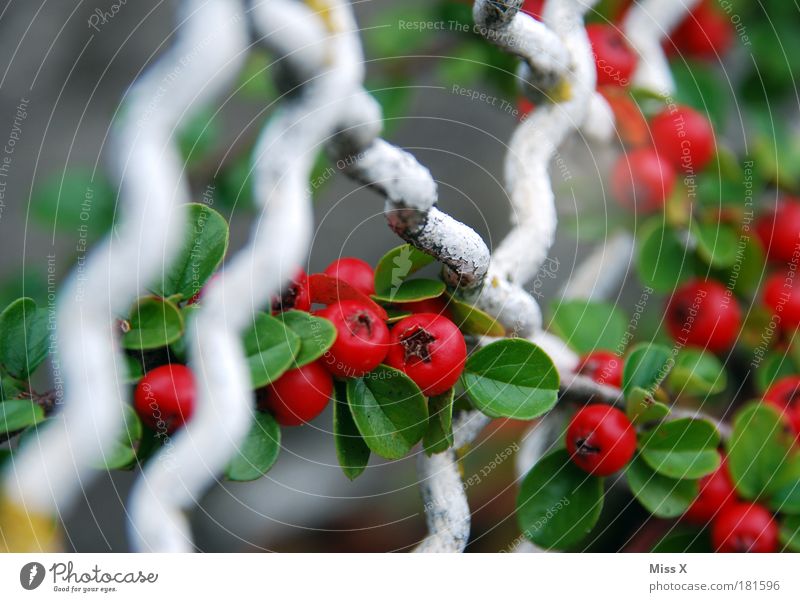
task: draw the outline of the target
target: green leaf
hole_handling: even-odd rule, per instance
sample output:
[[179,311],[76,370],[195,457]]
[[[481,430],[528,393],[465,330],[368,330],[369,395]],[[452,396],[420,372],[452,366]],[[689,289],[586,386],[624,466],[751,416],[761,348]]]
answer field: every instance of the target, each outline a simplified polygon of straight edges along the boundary
[[566,549],[581,541],[597,523],[603,506],[603,480],[580,470],[570,459],[568,452],[562,449],[543,457],[530,471],[523,480],[517,500],[517,520],[523,535],[539,546],[550,549]]
[[606,303],[583,300],[569,300],[560,303],[555,307],[552,322],[552,327],[555,332],[580,354],[586,354],[598,349],[611,350],[617,349],[622,343],[628,326],[628,320],[622,311],[614,305]]
[[796,552],[800,552],[800,516],[785,516],[780,520],[779,527],[779,539],[785,550]]
[[733,265],[726,269],[714,272],[718,281],[732,285],[732,292],[742,295],[751,295],[756,292],[762,277],[762,271],[766,261],[766,255],[762,243],[755,237],[750,237],[737,242],[736,259]]
[[661,540],[652,548],[651,552],[656,553],[708,553],[712,552],[711,546],[707,532],[703,531],[689,530],[683,530],[676,532],[672,532]]
[[128,384],[133,384],[138,382],[144,375],[143,367],[139,359],[136,358],[129,355],[125,355],[125,366],[126,370],[124,382]]
[[388,316],[387,323],[392,324],[396,323],[403,319],[412,315],[412,312],[400,309],[401,308],[385,308]]
[[422,437],[427,427],[428,419],[428,412],[424,397],[418,387],[404,374],[387,366],[379,366],[377,369],[358,379],[349,379],[347,383],[347,399],[355,423],[367,446],[374,452],[383,457],[390,459],[399,459],[406,455]]
[[236,456],[230,462],[226,470],[226,478],[232,481],[250,481],[255,480],[266,474],[274,464],[280,452],[281,434],[280,427],[271,414],[265,412],[255,411],[253,423],[247,436],[238,448]]
[[669,415],[670,411],[669,407],[653,398],[652,393],[640,387],[633,387],[630,391],[626,398],[626,414],[629,420],[635,424],[643,424],[660,420]]
[[330,321],[305,312],[291,310],[279,314],[276,318],[297,335],[300,339],[300,349],[295,358],[295,367],[301,367],[310,363],[321,357],[328,351],[335,341],[337,334],[336,328]]
[[10,304],[0,315],[0,364],[8,374],[19,379],[26,380],[42,362],[46,358],[49,346],[48,313],[46,309],[37,308],[36,302],[29,298],[20,298]]
[[137,451],[143,435],[143,427],[138,415],[132,406],[126,405],[124,408],[124,426],[112,448],[104,458],[98,458],[97,467],[109,470],[126,468],[132,465],[136,461],[137,455]]
[[31,199],[31,214],[34,220],[51,234],[58,232],[66,233],[77,239],[76,250],[82,254],[88,249],[89,243],[102,237],[111,227],[115,209],[116,193],[103,175],[84,168],[68,168],[67,170],[48,177],[41,185],[37,186]]
[[776,381],[789,376],[793,376],[796,372],[791,360],[785,353],[771,351],[767,353],[755,372],[755,382],[758,392],[763,393],[767,391]]
[[461,331],[465,334],[477,336],[484,336],[501,337],[505,336],[506,332],[503,326],[488,314],[478,308],[464,302],[458,299],[454,296],[446,293],[448,299],[447,308],[454,321],[458,326]]
[[0,433],[6,434],[10,434],[36,424],[44,420],[44,411],[42,407],[29,400],[11,400],[0,403]]
[[3,376],[0,380],[0,401],[4,401],[21,397],[21,394],[29,390],[26,382],[9,376]]
[[782,484],[779,478],[793,444],[792,437],[785,432],[785,427],[779,412],[774,408],[766,404],[755,402],[747,405],[738,411],[735,417],[731,436],[727,443],[728,463],[731,475],[740,494],[748,500],[754,500],[764,496],[771,496]]
[[678,285],[691,277],[696,271],[696,261],[693,255],[687,253],[685,244],[673,229],[664,225],[657,219],[650,222],[644,226],[638,238],[637,272],[642,283],[658,292],[671,293]]
[[558,399],[559,375],[549,356],[537,346],[523,339],[506,339],[492,343],[473,353],[467,361],[462,379],[465,389],[477,408],[490,417],[504,417],[528,420],[543,415],[555,405]]
[[377,294],[389,298],[394,297],[396,293],[409,276],[434,261],[433,257],[422,252],[407,243],[393,249],[381,258],[376,266],[375,273],[375,289]]
[[736,262],[737,258],[739,239],[739,234],[730,226],[719,221],[710,223],[703,223],[693,222],[691,230],[697,240],[697,252],[704,261],[714,268],[729,268]]
[[684,348],[678,354],[669,376],[669,385],[679,395],[685,394],[700,396],[712,395],[723,391],[727,385],[727,377],[724,367],[718,358],[713,354],[700,349],[692,348]]
[[134,350],[146,350],[163,348],[179,340],[184,330],[184,324],[182,315],[178,307],[171,302],[161,298],[152,296],[146,296],[138,299],[131,311],[128,322],[131,329],[122,336],[122,344],[125,349]]
[[640,438],[640,451],[642,459],[652,468],[661,474],[676,479],[696,479],[711,473],[719,467],[721,457],[715,448],[719,445],[720,437],[715,426],[706,420],[684,418],[659,424]]
[[684,55],[670,62],[670,69],[676,82],[676,101],[685,104],[695,107],[708,116],[717,129],[721,129],[728,114],[729,99],[731,98],[728,85],[724,82],[716,70],[703,63],[695,61],[686,61]]
[[453,445],[454,439],[452,425],[454,390],[450,390],[440,395],[429,398],[428,403],[429,419],[427,429],[423,437],[423,446],[428,456],[445,451]]
[[192,203],[185,206],[185,241],[166,273],[160,286],[155,288],[155,292],[163,298],[179,294],[184,299],[189,299],[200,291],[203,285],[219,266],[224,258],[229,243],[229,232],[227,222],[217,211],[203,204]]
[[283,322],[263,312],[258,312],[254,318],[253,325],[245,334],[243,338],[243,344],[251,378],[253,388],[260,388],[276,380],[285,372],[291,368],[301,347],[301,339],[294,331],[286,327]]
[[698,495],[698,485],[696,480],[686,479],[673,479],[653,471],[642,459],[637,456],[632,461],[625,472],[631,490],[634,496],[651,514],[661,518],[673,518],[682,515]]
[[203,109],[189,119],[187,123],[182,124],[178,138],[179,149],[186,163],[190,165],[200,160],[213,149],[220,137],[221,130],[218,123],[219,117],[215,109]]
[[334,402],[333,423],[334,439],[337,457],[343,472],[348,479],[353,480],[363,473],[368,464],[370,456],[370,449],[360,434],[354,421],[352,413],[346,399],[346,391],[339,391],[339,383],[337,383]]
[[373,298],[381,302],[394,303],[401,303],[414,302],[429,299],[436,298],[442,295],[445,290],[445,285],[441,280],[425,279],[413,279],[402,282],[398,287],[392,287],[386,291],[373,295]]
[[623,371],[623,392],[627,397],[634,387],[638,387],[652,393],[657,389],[670,370],[672,363],[672,352],[667,346],[648,343],[642,343],[637,345],[631,350],[626,359]]
[[769,500],[768,506],[773,510],[785,514],[800,514],[800,453],[793,451],[791,456],[783,464],[779,474],[776,478],[775,492]]

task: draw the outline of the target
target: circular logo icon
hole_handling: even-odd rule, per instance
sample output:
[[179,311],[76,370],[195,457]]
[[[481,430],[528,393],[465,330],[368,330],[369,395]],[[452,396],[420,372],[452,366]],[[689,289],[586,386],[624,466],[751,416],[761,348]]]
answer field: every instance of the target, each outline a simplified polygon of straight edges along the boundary
[[45,575],[45,569],[43,565],[37,562],[30,562],[23,566],[20,572],[20,582],[22,587],[27,590],[33,590],[40,586],[44,579]]

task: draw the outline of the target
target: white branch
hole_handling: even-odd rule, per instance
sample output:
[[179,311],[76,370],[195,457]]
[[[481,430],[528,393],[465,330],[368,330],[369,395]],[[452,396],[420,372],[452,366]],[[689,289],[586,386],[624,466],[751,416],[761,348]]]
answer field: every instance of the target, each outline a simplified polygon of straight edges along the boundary
[[[183,511],[196,502],[198,496],[218,477],[247,433],[255,404],[239,335],[252,323],[253,316],[289,281],[306,256],[312,233],[312,209],[307,183],[316,153],[333,131],[363,76],[363,60],[348,6],[337,0],[331,0],[321,15],[290,0],[272,0],[253,7],[254,22],[268,47],[283,60],[282,73],[291,83],[301,85],[264,130],[254,151],[255,197],[262,206],[261,217],[255,224],[250,243],[229,262],[221,278],[210,285],[189,331],[190,352],[198,380],[198,414],[175,439],[173,448],[164,450],[153,460],[134,493],[132,507],[135,512],[132,528],[138,549],[165,551],[191,550],[191,541]],[[298,41],[308,45],[297,47]]]
[[665,97],[674,94],[675,85],[662,44],[669,34],[686,16],[691,10],[699,4],[700,0],[640,0],[631,7],[624,20],[622,26],[628,42],[638,54],[639,60],[632,82],[635,87],[642,88]]
[[87,481],[90,465],[99,463],[111,450],[123,424],[123,407],[127,403],[126,366],[119,347],[115,318],[127,314],[135,298],[161,275],[181,243],[183,220],[176,207],[190,200],[175,139],[178,128],[228,84],[231,63],[247,42],[241,23],[231,23],[231,0],[188,1],[182,11],[183,22],[176,45],[135,83],[113,134],[113,167],[120,180],[121,219],[112,236],[94,250],[84,267],[76,270],[66,283],[57,308],[59,355],[65,383],[65,411],[56,421],[17,454],[5,479],[6,492],[30,511],[53,514],[65,510]]

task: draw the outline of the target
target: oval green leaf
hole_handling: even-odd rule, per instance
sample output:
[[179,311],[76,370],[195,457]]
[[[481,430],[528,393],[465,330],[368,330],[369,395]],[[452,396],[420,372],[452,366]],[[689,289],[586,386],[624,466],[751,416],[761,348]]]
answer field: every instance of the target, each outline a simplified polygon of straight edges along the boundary
[[655,400],[650,392],[640,387],[633,387],[626,398],[626,414],[630,421],[637,425],[660,420],[669,415],[670,411],[669,407],[662,403]]
[[720,456],[716,449],[719,444],[720,437],[715,426],[706,420],[685,418],[661,423],[640,438],[640,452],[642,458],[654,471],[674,479],[694,479],[702,477],[716,470],[720,463]]
[[375,290],[378,295],[385,297],[394,297],[396,292],[407,279],[411,275],[420,269],[432,263],[435,259],[430,255],[426,254],[409,244],[405,244],[391,250],[380,259],[375,270]]
[[347,399],[355,423],[367,446],[374,452],[383,457],[390,459],[399,459],[406,455],[422,437],[428,425],[428,412],[424,396],[417,385],[401,372],[387,366],[379,366],[377,369],[360,378],[347,380]]
[[189,299],[200,291],[203,285],[221,264],[227,250],[229,239],[228,225],[223,216],[213,209],[204,204],[192,203],[185,206],[185,237],[183,245],[165,274],[160,285],[153,288],[156,293],[164,297],[179,295],[184,299]]
[[445,290],[445,285],[441,280],[425,279],[413,279],[404,281],[398,287],[392,287],[386,291],[373,295],[373,298],[381,302],[390,303],[403,303],[414,302],[429,299],[436,298],[442,295]]
[[722,222],[715,222],[706,223],[692,222],[692,232],[696,239],[698,255],[710,266],[718,269],[731,267],[736,261],[739,241],[739,235],[733,228]]
[[667,347],[662,345],[647,343],[641,343],[633,348],[626,358],[623,373],[623,392],[627,397],[635,386],[652,393],[656,390],[667,375],[672,365],[672,351]]
[[454,390],[451,389],[441,395],[430,397],[428,401],[429,420],[427,428],[423,437],[423,446],[427,455],[444,452],[454,444],[452,425]]
[[171,302],[153,295],[139,298],[131,311],[128,321],[131,329],[122,336],[122,344],[125,349],[134,350],[147,350],[165,347],[179,340],[184,330],[184,323],[182,315],[178,307]]
[[278,457],[280,449],[281,435],[280,427],[271,414],[265,412],[255,411],[253,422],[247,436],[240,445],[235,456],[229,464],[226,470],[226,478],[232,481],[250,481],[255,480],[266,474],[274,464]]
[[598,349],[609,350],[617,350],[622,343],[628,327],[628,320],[624,314],[617,306],[606,303],[583,300],[567,300],[557,304],[554,308],[551,325],[553,330],[576,351],[580,354],[586,354]]
[[143,434],[143,428],[141,420],[132,406],[126,405],[124,409],[124,425],[115,442],[108,452],[105,457],[99,459],[96,467],[111,470],[128,468],[136,461],[137,453]]
[[696,272],[696,260],[693,255],[687,253],[685,245],[672,228],[662,225],[661,220],[655,220],[645,226],[639,238],[637,262],[637,271],[641,282],[658,292],[669,293],[673,291],[676,286],[690,278]]
[[657,473],[638,456],[631,461],[626,471],[626,475],[631,491],[636,499],[653,515],[662,518],[673,518],[683,514],[696,497],[698,493],[698,485],[696,480],[686,479],[673,479],[661,474]]
[[562,449],[543,457],[529,472],[523,480],[517,500],[517,520],[523,535],[540,547],[551,549],[566,549],[578,543],[588,534],[598,521],[603,505],[603,479],[584,473],[572,462],[567,451]]
[[0,403],[0,433],[8,435],[39,423],[45,419],[44,411],[42,407],[29,400],[21,400],[10,400]]
[[250,373],[253,388],[260,388],[272,382],[278,378],[292,366],[301,346],[301,338],[279,320],[263,312],[258,312],[255,317],[253,325],[245,334],[243,338],[243,345]]
[[690,348],[684,348],[678,354],[668,380],[669,386],[676,391],[678,395],[686,394],[697,396],[703,396],[716,394],[721,392],[727,387],[727,375],[721,362],[714,354],[700,349]]
[[506,339],[489,344],[472,354],[467,361],[462,379],[465,389],[477,408],[490,417],[504,417],[528,420],[542,415],[551,409],[558,401],[559,375],[550,357],[540,348],[527,340],[519,339]]
[[329,320],[304,312],[291,310],[280,314],[276,318],[280,321],[300,338],[300,349],[295,358],[295,367],[302,367],[320,358],[328,351],[335,341],[337,334],[335,326]]
[[26,380],[45,359],[48,352],[50,341],[48,326],[48,311],[42,308],[38,308],[36,302],[29,298],[20,298],[8,305],[0,315],[0,365],[8,374],[19,379]]
[[506,333],[505,328],[491,316],[480,309],[458,299],[455,296],[447,294],[448,301],[447,308],[453,320],[464,334],[479,336],[504,337]]
[[348,479],[353,480],[363,473],[368,464],[371,452],[355,424],[351,410],[346,399],[346,392],[344,383],[337,382],[335,392],[333,419],[334,442],[338,461],[343,472]]

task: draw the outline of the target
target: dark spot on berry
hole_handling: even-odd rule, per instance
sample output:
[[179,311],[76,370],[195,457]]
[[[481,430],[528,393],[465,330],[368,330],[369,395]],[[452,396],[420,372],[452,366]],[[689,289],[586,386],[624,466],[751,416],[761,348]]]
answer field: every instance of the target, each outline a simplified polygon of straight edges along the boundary
[[576,441],[576,454],[580,456],[589,456],[595,454],[599,454],[602,450],[598,447],[590,445],[587,438],[578,438]]
[[347,317],[348,328],[353,336],[359,336],[365,332],[367,340],[372,337],[373,326],[371,317],[366,312],[358,312]]
[[280,297],[274,298],[271,307],[274,312],[284,312],[292,309],[295,307],[296,301],[300,291],[300,287],[297,283],[292,283],[281,293]]
[[412,329],[408,330],[401,335],[400,342],[404,350],[404,361],[408,362],[411,358],[415,357],[426,363],[431,363],[430,346],[437,339],[423,328],[417,326]]

